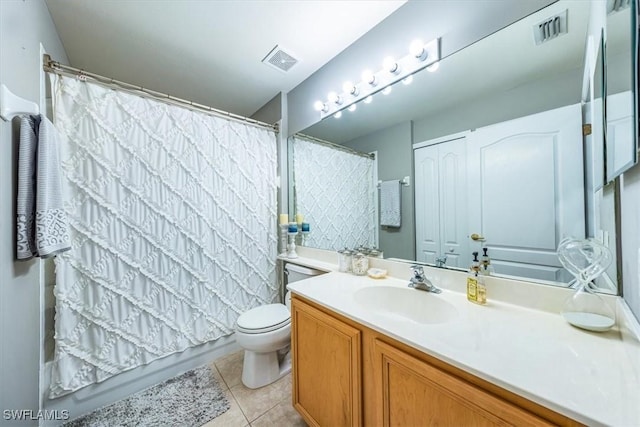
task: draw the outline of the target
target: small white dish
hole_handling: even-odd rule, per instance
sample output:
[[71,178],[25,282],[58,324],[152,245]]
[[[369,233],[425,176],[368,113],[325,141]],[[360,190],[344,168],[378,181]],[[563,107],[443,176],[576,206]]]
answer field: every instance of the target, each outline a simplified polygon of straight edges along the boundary
[[380,279],[385,278],[387,274],[387,270],[378,268],[371,268],[367,270],[367,275],[372,278],[376,279]]
[[593,313],[577,312],[564,312],[562,314],[566,321],[572,325],[582,329],[597,332],[602,332],[610,330],[615,324],[615,320],[609,317]]

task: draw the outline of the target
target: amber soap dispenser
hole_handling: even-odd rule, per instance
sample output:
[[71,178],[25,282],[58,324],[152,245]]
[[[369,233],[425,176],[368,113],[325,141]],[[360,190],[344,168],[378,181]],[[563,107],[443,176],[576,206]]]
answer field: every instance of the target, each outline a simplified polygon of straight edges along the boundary
[[472,302],[478,304],[486,304],[486,288],[484,282],[484,278],[478,274],[480,270],[480,263],[478,259],[478,252],[473,252],[474,259],[471,266],[467,280],[467,299]]

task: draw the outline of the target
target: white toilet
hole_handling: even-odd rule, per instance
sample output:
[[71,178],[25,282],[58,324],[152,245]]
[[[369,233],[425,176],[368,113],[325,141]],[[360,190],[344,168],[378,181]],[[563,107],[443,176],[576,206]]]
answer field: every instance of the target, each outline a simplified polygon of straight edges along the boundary
[[[290,301],[290,291],[285,294],[285,304],[270,304],[257,307],[245,312],[238,318],[235,335],[238,345],[245,350],[242,377],[243,384],[252,389],[270,384],[290,372],[291,368],[291,362],[289,353],[291,328]],[[285,285],[297,281],[326,273],[322,271],[287,263],[285,267]]]

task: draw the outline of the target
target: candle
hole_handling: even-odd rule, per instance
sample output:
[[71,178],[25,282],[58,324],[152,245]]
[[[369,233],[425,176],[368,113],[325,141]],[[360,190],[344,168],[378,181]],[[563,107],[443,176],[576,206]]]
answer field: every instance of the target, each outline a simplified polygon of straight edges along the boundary
[[306,222],[302,222],[301,227],[301,228],[303,232],[308,232],[310,231],[310,227],[309,223]]
[[301,225],[303,222],[304,217],[303,216],[303,215],[299,213],[295,215],[296,219],[296,223],[299,225]]
[[288,226],[288,232],[291,233],[297,233],[298,231],[297,224],[294,222],[290,222]]
[[279,217],[279,221],[280,225],[283,225],[288,224],[289,220],[288,219],[288,214],[284,213],[281,213]]

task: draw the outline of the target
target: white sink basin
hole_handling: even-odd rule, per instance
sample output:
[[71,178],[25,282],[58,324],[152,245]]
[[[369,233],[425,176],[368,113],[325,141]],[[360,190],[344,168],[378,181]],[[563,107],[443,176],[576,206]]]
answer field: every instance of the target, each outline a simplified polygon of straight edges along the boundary
[[455,319],[458,315],[457,309],[451,304],[444,300],[436,294],[410,288],[403,288],[387,286],[372,286],[355,291],[354,300],[364,308],[381,315],[399,320],[410,321],[422,324],[429,324],[444,323]]

